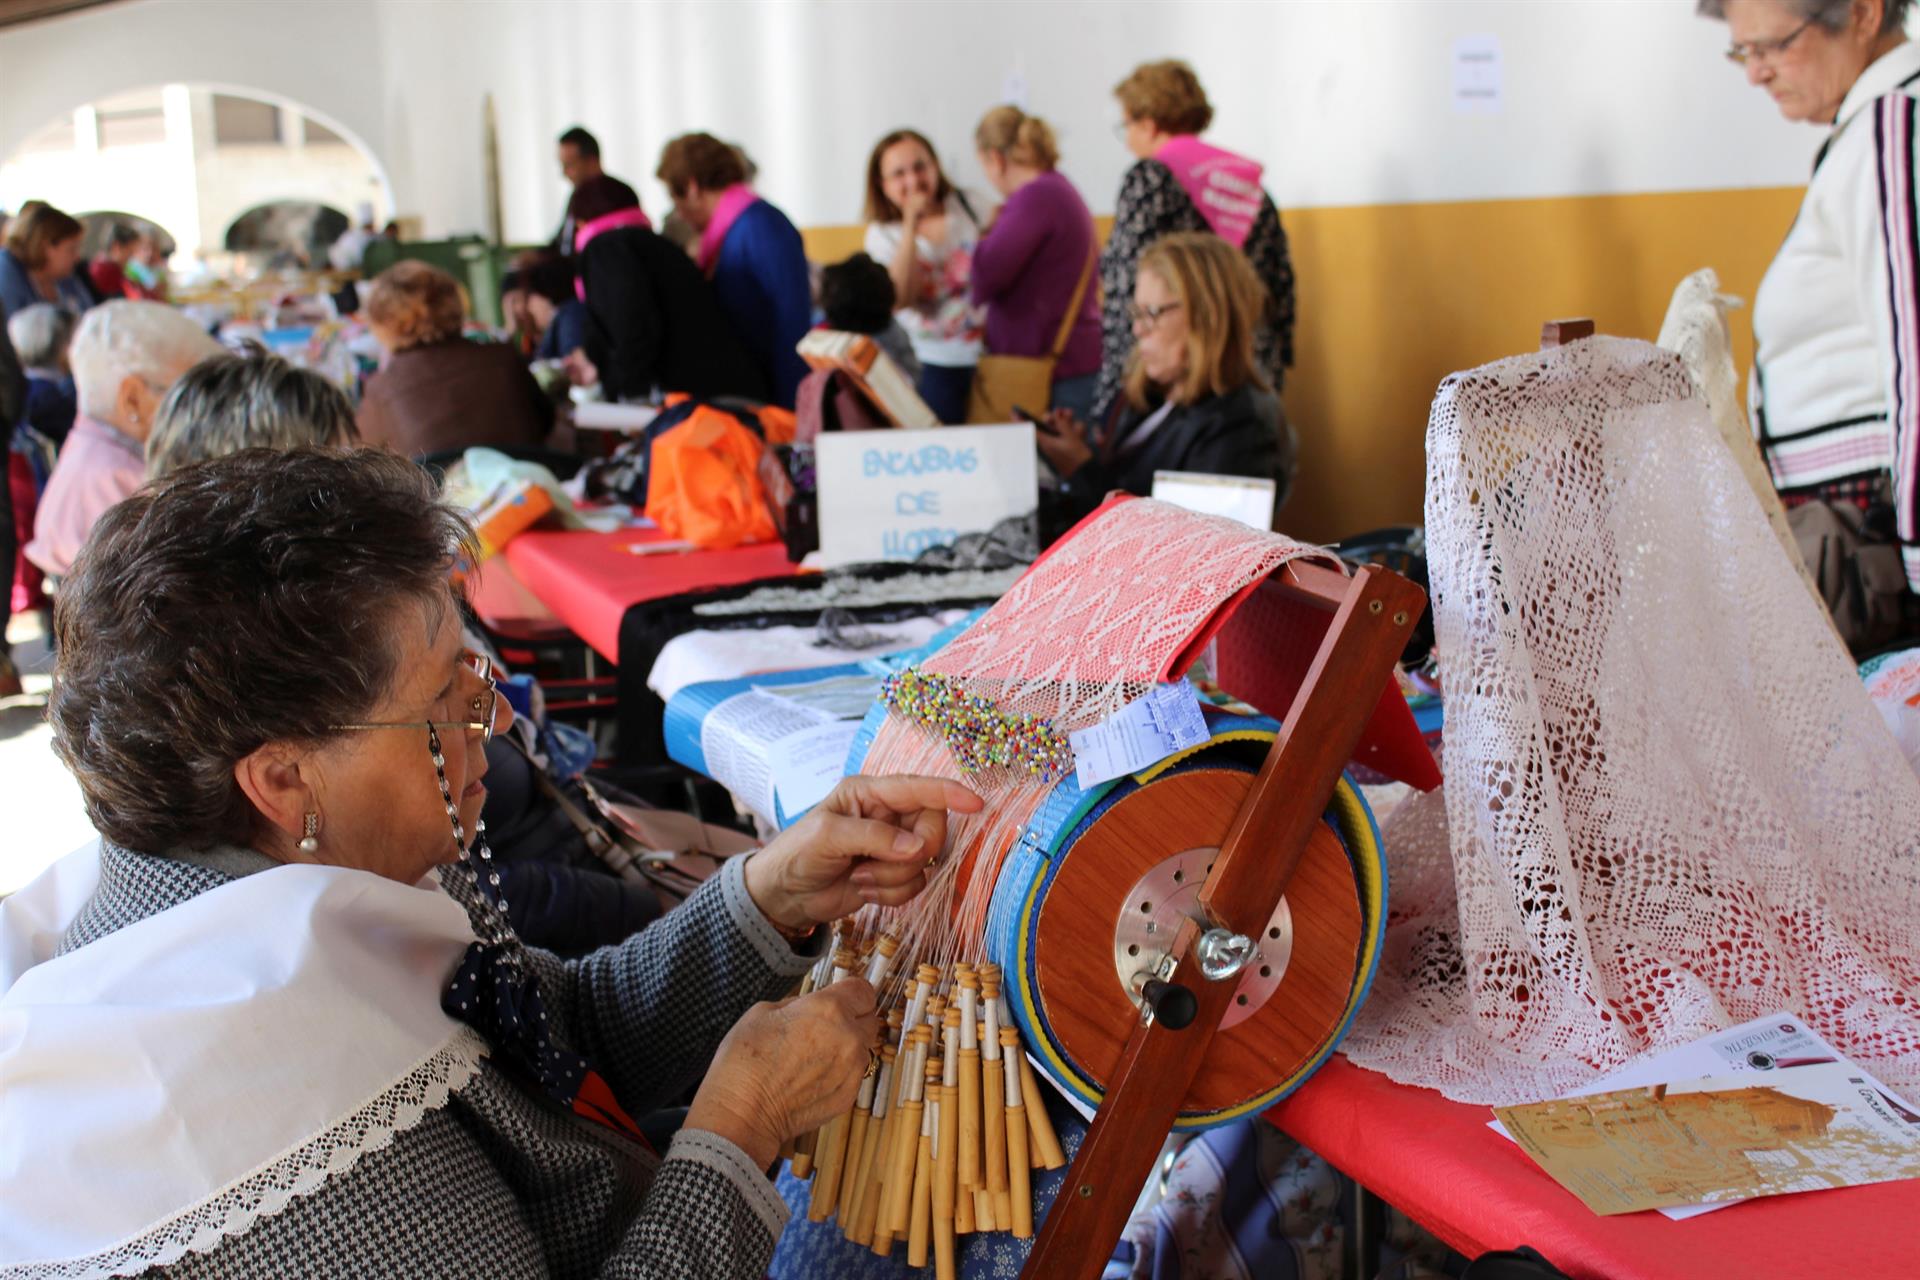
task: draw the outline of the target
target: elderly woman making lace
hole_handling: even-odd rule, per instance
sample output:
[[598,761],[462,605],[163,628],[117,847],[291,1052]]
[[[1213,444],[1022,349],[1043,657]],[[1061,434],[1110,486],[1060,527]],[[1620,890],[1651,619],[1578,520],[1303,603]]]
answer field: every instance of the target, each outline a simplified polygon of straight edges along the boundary
[[[446,568],[467,534],[413,465],[390,454],[244,451],[158,479],[103,518],[61,594],[54,732],[101,836],[0,908],[0,1263],[62,1274],[263,1275],[761,1277],[787,1213],[762,1174],[783,1141],[850,1105],[875,1035],[873,992],[857,981],[775,1004],[822,946],[820,925],[868,901],[906,901],[945,839],[946,809],[974,810],[978,797],[950,782],[904,778],[848,780],[811,816],[750,858],[738,859],[670,916],[620,945],[569,963],[522,944],[505,924],[482,825],[484,742],[512,718],[481,663],[465,653]],[[662,1152],[651,1150],[632,1120],[703,1077],[683,1127]]]

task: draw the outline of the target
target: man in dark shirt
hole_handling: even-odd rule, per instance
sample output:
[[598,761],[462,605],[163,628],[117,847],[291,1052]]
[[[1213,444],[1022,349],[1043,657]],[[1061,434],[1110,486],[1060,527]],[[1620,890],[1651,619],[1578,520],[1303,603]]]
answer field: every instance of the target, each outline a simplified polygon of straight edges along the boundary
[[628,184],[604,172],[601,165],[600,148],[596,138],[582,127],[574,126],[561,135],[558,141],[558,155],[561,171],[573,188],[562,225],[553,242],[554,249],[564,255],[573,254],[575,231],[584,220],[579,212],[584,202],[602,211],[640,206],[639,197]]

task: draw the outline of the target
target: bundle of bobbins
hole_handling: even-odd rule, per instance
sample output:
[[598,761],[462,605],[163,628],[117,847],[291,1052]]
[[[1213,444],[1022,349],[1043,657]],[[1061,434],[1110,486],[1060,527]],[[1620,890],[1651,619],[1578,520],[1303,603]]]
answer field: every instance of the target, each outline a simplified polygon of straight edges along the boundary
[[1032,1171],[1064,1167],[1066,1157],[1043,1107],[1036,1078],[1010,1014],[998,964],[913,964],[890,933],[867,931],[857,918],[840,923],[832,950],[803,980],[802,991],[859,974],[882,993],[882,1007],[888,1007],[875,1070],[863,1081],[854,1109],[799,1139],[787,1153],[794,1177],[811,1181],[809,1220],[836,1219],[847,1239],[884,1257],[904,1245],[907,1264],[922,1269],[931,1262],[938,1277],[955,1276],[958,1237],[992,1230],[1030,1239],[1034,1226]]
[[[835,945],[803,982],[803,990],[858,974],[874,985],[886,1020],[875,1073],[863,1082],[855,1108],[796,1142],[789,1153],[793,1176],[811,1181],[809,1220],[837,1220],[848,1240],[886,1256],[904,1245],[907,1264],[953,1276],[957,1235],[1000,1229],[1024,1240],[1033,1234],[1032,1170],[1060,1168],[1066,1159],[1046,1115],[1029,1049],[1054,1088],[1097,1107],[1133,1025],[1146,1014],[1177,1020],[1182,1011],[1156,996],[1178,920],[1197,911],[1194,897],[1279,725],[1249,709],[1207,708],[1208,741],[1137,774],[1082,789],[1071,776],[1059,779],[1003,857],[955,859],[934,881],[940,891],[905,909],[869,909],[837,926]],[[1386,883],[1377,830],[1358,790],[1342,779],[1291,888],[1242,971],[1233,1010],[1215,1039],[1174,1128],[1203,1129],[1264,1109],[1298,1084],[1333,1051],[1369,985],[1383,938]],[[991,896],[984,932],[936,927],[982,896]],[[938,963],[914,962],[901,937],[917,938]],[[992,888],[959,883],[991,867]]]
[[[855,1107],[794,1146],[793,1173],[813,1177],[809,1218],[836,1217],[849,1238],[885,1256],[904,1238],[908,1263],[954,1274],[954,1238],[973,1229],[1036,1235],[1027,1275],[1095,1277],[1166,1132],[1224,1124],[1262,1109],[1296,1086],[1334,1051],[1370,985],[1384,934],[1386,875],[1371,814],[1341,767],[1362,757],[1418,787],[1438,777],[1389,675],[1422,600],[1412,584],[1372,565],[1347,574],[1316,548],[1148,500],[1114,498],[1059,542],[979,621],[912,657],[884,686],[849,750],[849,769],[868,774],[935,776],[963,781],[986,801],[979,812],[953,815],[924,892],[901,907],[868,906],[841,927],[836,948],[809,977],[814,986],[861,972],[874,982],[887,1030]],[[1097,749],[1082,785],[1072,735],[1107,724],[1157,687],[1181,682],[1203,652],[1216,652],[1221,685],[1284,717],[1288,729],[1249,706],[1204,708],[1205,732],[1193,747],[1102,781]],[[1094,1113],[1065,1183],[1036,1230],[1031,1171],[1065,1162],[1046,1124],[1040,1089],[1049,1083]]]

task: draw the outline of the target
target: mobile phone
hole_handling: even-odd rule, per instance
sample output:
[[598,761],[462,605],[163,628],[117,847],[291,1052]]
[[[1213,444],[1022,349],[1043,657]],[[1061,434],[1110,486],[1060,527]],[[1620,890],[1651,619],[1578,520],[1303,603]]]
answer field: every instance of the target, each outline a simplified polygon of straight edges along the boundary
[[1051,423],[1044,418],[1016,404],[1012,406],[1012,411],[1017,417],[1030,423],[1039,430],[1048,434],[1057,434]]

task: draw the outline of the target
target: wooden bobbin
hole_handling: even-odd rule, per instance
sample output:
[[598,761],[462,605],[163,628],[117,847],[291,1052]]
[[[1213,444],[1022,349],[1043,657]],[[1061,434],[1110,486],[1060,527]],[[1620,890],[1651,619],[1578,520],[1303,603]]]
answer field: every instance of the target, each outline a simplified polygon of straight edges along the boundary
[[1009,1224],[1007,1215],[999,1210],[1009,1197],[1004,1078],[1001,1062],[1002,1044],[999,1035],[999,971],[997,966],[982,966],[982,999],[986,1014],[981,1029],[982,1061],[985,1185],[995,1196],[995,1221],[1003,1229]]
[[1031,1065],[1023,1052],[1020,1056],[1019,1067],[1022,1085],[1022,1098],[1028,1100],[1025,1107],[1030,1139],[1037,1158],[1036,1167],[1052,1170],[1064,1167],[1067,1162],[1064,1152],[1045,1109],[1043,1098]]
[[971,966],[955,964],[954,968],[959,992],[961,1044],[959,1055],[959,1186],[969,1190],[981,1186],[981,1115],[982,1105],[979,1049],[977,1039],[978,979]]
[[1033,1233],[1033,1200],[1030,1177],[1027,1128],[1018,1063],[1024,1061],[1017,1029],[1003,1026],[999,1032],[1003,1061],[1004,1086],[1007,1103],[1007,1137],[1008,1143],[1010,1230],[1016,1239],[1029,1239]]
[[951,1236],[956,1209],[958,1118],[957,1089],[959,1012],[957,1008],[947,1008],[942,1013],[943,1054],[937,1118],[939,1126],[935,1138],[935,1171],[934,1214],[937,1222],[944,1221]]
[[897,1060],[897,1050],[891,1043],[882,1048],[882,1063],[875,1095],[874,1117],[870,1120],[854,1185],[855,1196],[841,1216],[843,1231],[848,1239],[858,1245],[870,1244],[878,1208],[875,1175],[880,1162],[877,1157],[880,1150],[891,1150],[882,1145],[891,1133],[890,1086]]
[[873,1096],[877,1081],[877,1075],[862,1081],[854,1109],[844,1118],[846,1122],[838,1150],[838,1166],[830,1170],[823,1164],[813,1189],[809,1206],[809,1220],[816,1223],[826,1221],[845,1200],[851,1181],[851,1171],[857,1162],[870,1118]]
[[910,1229],[914,1171],[924,1109],[924,1065],[931,1033],[927,1027],[919,1026],[908,1031],[909,1059],[902,1069],[907,1091],[896,1132],[896,1147],[888,1168],[888,1194],[884,1220],[889,1231],[896,1237],[906,1235]]
[[[923,1108],[919,1133],[911,1199],[908,1256],[909,1266],[923,1269],[927,1263],[932,1231],[932,1203],[933,1163],[932,1158],[933,1104],[929,1103]],[[940,1066],[930,1060],[923,1069],[923,1096],[931,1098],[939,1078]]]

